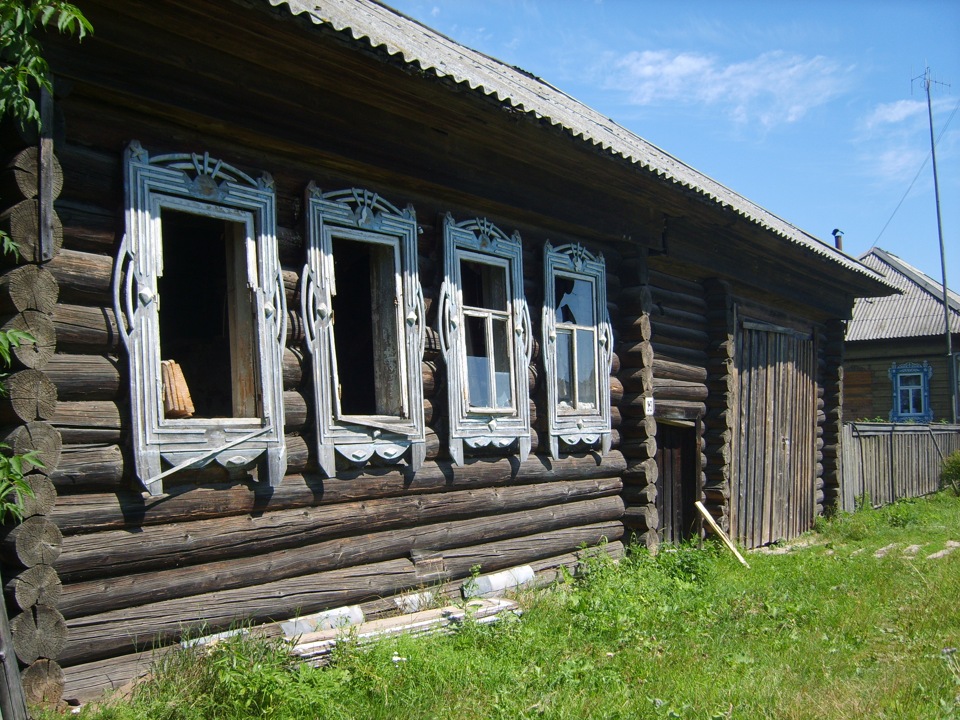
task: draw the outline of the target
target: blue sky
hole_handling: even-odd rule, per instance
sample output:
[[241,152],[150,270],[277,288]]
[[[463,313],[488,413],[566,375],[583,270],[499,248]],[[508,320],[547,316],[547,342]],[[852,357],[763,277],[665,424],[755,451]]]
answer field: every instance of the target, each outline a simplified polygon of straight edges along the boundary
[[384,0],[398,10],[468,46],[532,72],[674,156],[817,237],[830,241],[833,228],[844,230],[844,250],[855,257],[875,245],[892,252],[939,281],[941,276],[926,100],[922,81],[910,82],[929,65],[935,79],[951,85],[932,89],[942,216],[950,289],[960,290],[960,68],[960,3],[955,0],[819,0],[768,2],[753,0],[646,2],[627,0]]

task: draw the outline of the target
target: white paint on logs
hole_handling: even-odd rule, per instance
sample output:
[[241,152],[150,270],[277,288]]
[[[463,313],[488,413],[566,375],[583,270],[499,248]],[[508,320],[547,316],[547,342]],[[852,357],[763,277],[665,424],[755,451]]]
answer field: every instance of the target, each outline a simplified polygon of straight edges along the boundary
[[470,579],[463,584],[462,591],[464,598],[497,596],[508,590],[523,586],[534,580],[535,573],[531,565],[524,565],[499,572]]

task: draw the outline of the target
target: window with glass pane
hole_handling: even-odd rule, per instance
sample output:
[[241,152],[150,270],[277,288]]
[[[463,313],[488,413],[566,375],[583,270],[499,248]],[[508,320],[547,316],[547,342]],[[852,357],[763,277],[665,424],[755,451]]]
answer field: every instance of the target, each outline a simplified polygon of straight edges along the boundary
[[471,408],[502,410],[513,408],[513,403],[510,372],[512,349],[509,342],[511,318],[508,312],[507,299],[508,281],[504,267],[461,259],[460,266],[461,289],[463,300],[464,326],[467,366],[468,403]]
[[450,455],[456,463],[464,463],[465,452],[471,449],[516,448],[521,458],[525,458],[530,451],[529,402],[526,381],[532,348],[529,316],[523,295],[522,250],[519,235],[508,236],[484,218],[457,223],[448,214],[444,220],[444,280],[439,299],[439,337],[447,369],[450,430]]
[[612,353],[612,337],[606,313],[605,270],[602,256],[595,256],[579,245],[566,245],[554,250],[548,242],[544,256],[545,305],[543,318],[544,352],[548,400],[548,421],[551,456],[557,457],[562,443],[569,448],[577,446],[608,448],[610,435],[609,370]]
[[890,414],[891,421],[929,422],[932,418],[932,411],[929,395],[929,379],[932,374],[932,369],[927,362],[913,363],[894,364],[889,372],[893,387],[893,407]]

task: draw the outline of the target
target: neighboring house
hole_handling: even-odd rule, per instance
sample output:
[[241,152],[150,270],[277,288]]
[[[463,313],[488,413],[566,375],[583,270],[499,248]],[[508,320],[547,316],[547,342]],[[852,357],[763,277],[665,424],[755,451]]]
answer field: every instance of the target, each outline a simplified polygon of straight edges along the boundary
[[[888,282],[900,290],[900,294],[883,297],[861,298],[856,301],[846,334],[844,376],[844,421],[871,420],[927,423],[951,418],[949,372],[944,324],[943,286],[901,259],[879,248],[874,248],[860,257],[861,262],[884,275]],[[960,363],[960,295],[947,289],[954,365]]]
[[58,496],[55,507],[30,519],[31,533],[56,549],[39,555],[63,590],[49,624],[66,632],[23,661],[48,678],[65,669],[67,697],[83,697],[131,677],[144,649],[175,644],[185,635],[286,619],[352,603],[373,614],[396,608],[397,594],[428,585],[456,591],[476,566],[484,573],[524,564],[542,573],[575,566],[583,545],[619,553],[628,534],[652,547],[697,529],[697,499],[747,547],[803,533],[836,497],[843,333],[855,297],[891,293],[878,273],[762,209],[539,79],[462,46],[371,0],[83,0],[96,32],[81,43],[44,36],[57,91],[39,166],[62,167],[62,183],[44,183],[10,210],[32,222],[8,224],[26,252],[17,320],[45,338],[35,349],[17,349],[24,387],[48,391],[44,404],[17,397],[15,448],[38,447]]

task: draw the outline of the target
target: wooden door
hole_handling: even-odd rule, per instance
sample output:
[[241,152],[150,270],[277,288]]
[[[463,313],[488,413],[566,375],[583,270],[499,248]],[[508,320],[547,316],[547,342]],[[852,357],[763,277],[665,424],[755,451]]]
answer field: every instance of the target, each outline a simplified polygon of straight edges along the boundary
[[740,542],[750,548],[797,536],[813,525],[815,500],[816,418],[815,351],[812,336],[788,329],[744,320],[738,336],[737,361],[739,380],[739,426],[733,465],[733,492],[731,500],[731,526]]
[[658,425],[656,462],[658,467],[657,494],[656,504],[660,519],[661,541],[676,544],[692,536],[698,526],[694,503],[698,499],[696,439],[696,427],[675,426],[662,423]]

